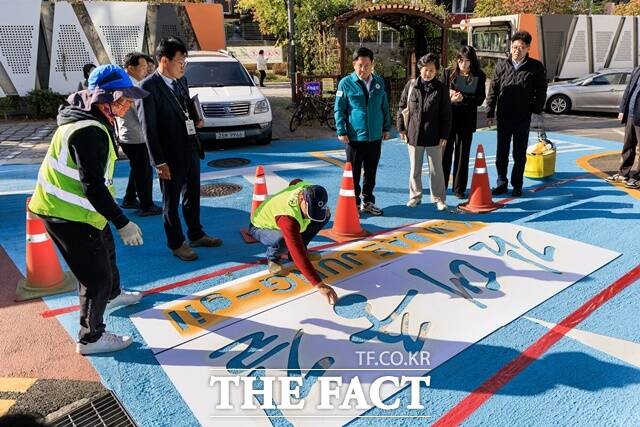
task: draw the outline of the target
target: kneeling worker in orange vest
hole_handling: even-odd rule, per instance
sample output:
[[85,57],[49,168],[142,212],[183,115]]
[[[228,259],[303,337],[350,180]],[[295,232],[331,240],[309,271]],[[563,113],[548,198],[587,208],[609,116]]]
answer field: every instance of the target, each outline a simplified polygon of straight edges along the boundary
[[80,304],[80,332],[76,351],[81,354],[89,354],[121,350],[132,343],[131,337],[116,335],[106,331],[103,317],[105,309],[138,303],[142,293],[125,291],[120,288],[119,272],[116,263],[114,241],[108,221],[115,226],[125,245],[141,245],[143,241],[140,228],[126,217],[114,199],[113,174],[118,151],[113,133],[115,117],[123,117],[135,99],[141,99],[149,93],[133,85],[127,73],[120,67],[113,65],[104,65],[94,69],[88,79],[88,89],[71,94],[68,99],[69,105],[60,111],[57,118],[58,126],[39,172],[36,187],[29,205],[30,211],[42,218],[49,234],[79,282]]
[[318,288],[319,292],[325,297],[330,304],[334,305],[338,297],[332,287],[324,283],[311,263],[309,258],[318,259],[317,254],[308,254],[307,245],[327,223],[330,217],[330,212],[327,206],[328,195],[323,187],[297,179],[292,181],[288,187],[268,199],[257,208],[251,218],[249,233],[257,240],[267,246],[266,254],[269,271],[274,274],[283,274],[283,268],[279,257],[288,251],[291,260],[310,283]]

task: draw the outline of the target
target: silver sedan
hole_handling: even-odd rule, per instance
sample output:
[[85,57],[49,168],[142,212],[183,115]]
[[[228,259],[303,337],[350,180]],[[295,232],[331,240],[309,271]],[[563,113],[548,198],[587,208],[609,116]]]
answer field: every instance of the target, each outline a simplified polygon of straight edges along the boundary
[[553,83],[549,85],[547,92],[546,110],[553,114],[565,114],[572,110],[579,111],[617,112],[621,100],[632,70],[628,69],[605,69],[578,79],[565,82]]

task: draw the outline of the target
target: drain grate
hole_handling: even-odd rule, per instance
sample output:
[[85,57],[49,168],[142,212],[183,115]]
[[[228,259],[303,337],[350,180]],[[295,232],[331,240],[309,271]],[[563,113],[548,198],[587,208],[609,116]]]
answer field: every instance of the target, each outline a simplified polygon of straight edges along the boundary
[[201,186],[201,197],[218,197],[230,195],[238,192],[242,190],[242,186],[236,184],[228,183],[218,183],[214,184],[207,184]]
[[244,158],[223,158],[221,159],[213,160],[207,163],[209,167],[224,168],[233,168],[243,166],[249,164],[251,160]]
[[54,427],[109,427],[113,426],[124,427],[136,427],[136,425],[117,398],[110,390],[93,398],[86,403],[70,412],[57,418],[50,423]]

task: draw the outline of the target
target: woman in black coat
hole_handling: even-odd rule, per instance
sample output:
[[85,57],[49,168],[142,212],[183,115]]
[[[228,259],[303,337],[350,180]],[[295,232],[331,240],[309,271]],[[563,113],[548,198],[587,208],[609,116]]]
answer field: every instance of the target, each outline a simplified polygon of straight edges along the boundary
[[443,162],[443,170],[445,177],[445,188],[447,188],[453,159],[453,191],[457,198],[464,199],[467,186],[470,150],[473,136],[477,126],[477,109],[484,101],[486,76],[480,67],[474,48],[469,46],[462,46],[457,55],[456,67],[451,70],[445,70],[444,81],[448,87],[451,101],[453,114],[452,127],[444,153]]
[[[440,67],[440,63],[437,55],[431,53],[421,57],[417,64],[420,72],[420,76],[406,84],[400,99],[397,121],[397,126],[402,138],[407,141],[410,161],[410,196],[407,207],[415,207],[422,202],[422,167],[425,151],[428,159],[430,180],[429,184],[430,190],[431,202],[436,203],[437,209],[442,211],[448,209],[445,203],[446,195],[446,188],[442,165],[443,151],[446,144],[451,126],[451,105],[447,88],[437,77]],[[405,127],[404,109],[408,107],[408,122]]]

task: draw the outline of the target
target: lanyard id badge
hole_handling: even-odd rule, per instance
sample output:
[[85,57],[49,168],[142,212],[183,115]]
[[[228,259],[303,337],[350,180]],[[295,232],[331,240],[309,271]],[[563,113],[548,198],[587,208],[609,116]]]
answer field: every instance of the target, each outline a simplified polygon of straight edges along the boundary
[[193,120],[189,119],[184,121],[186,122],[185,123],[188,136],[189,135],[195,135],[196,133],[196,128]]

